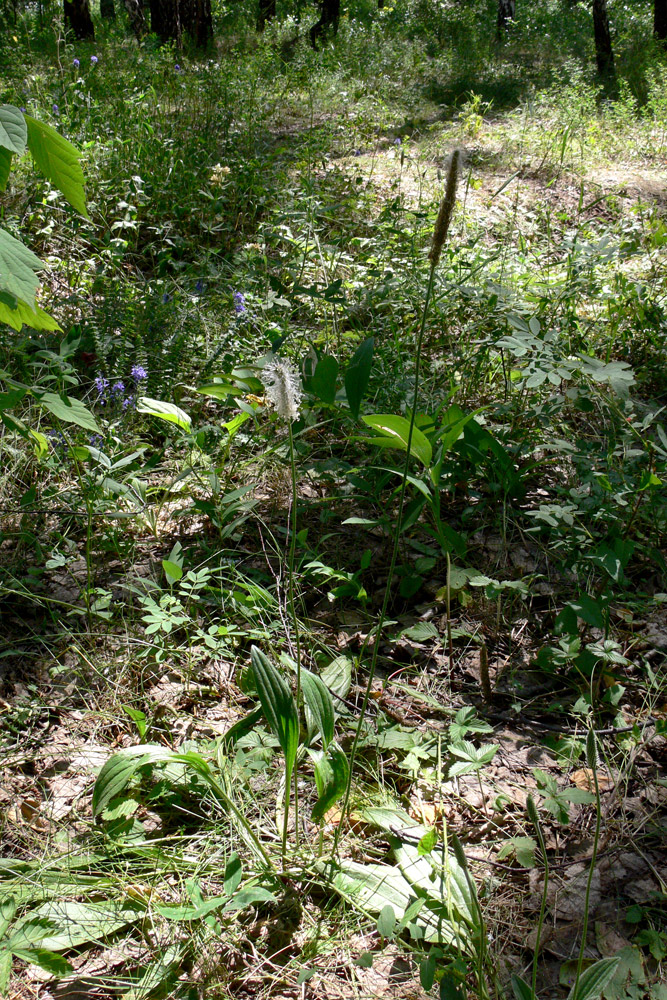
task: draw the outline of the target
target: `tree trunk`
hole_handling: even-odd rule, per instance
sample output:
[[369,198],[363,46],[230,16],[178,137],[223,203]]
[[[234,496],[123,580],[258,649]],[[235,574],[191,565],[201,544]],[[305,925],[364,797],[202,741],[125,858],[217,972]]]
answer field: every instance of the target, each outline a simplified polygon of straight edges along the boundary
[[326,33],[328,28],[332,26],[334,35],[337,34],[340,12],[340,0],[321,0],[321,15],[319,21],[314,24],[310,30],[310,38],[313,48],[317,50],[317,43],[320,36]]
[[145,14],[143,0],[124,0],[124,4],[127,12],[131,29],[138,40],[141,40],[148,32],[148,27]]
[[615,78],[615,67],[611,41],[606,0],[593,0],[592,8],[593,12],[594,32],[597,67],[598,73],[601,78],[608,80]]
[[257,22],[257,29],[260,33],[264,30],[266,23],[276,17],[276,0],[259,0]]
[[191,36],[198,47],[205,47],[213,37],[211,0],[150,0],[151,20],[151,31],[158,35],[162,42],[174,41],[180,48],[183,34],[186,30]]
[[515,20],[515,0],[498,0],[497,27],[497,37],[500,42],[505,37],[509,29],[510,23]]
[[101,17],[107,20],[114,21],[116,20],[116,16],[114,0],[100,0],[100,13]]
[[661,41],[667,41],[667,0],[654,0],[654,34],[657,39]]
[[64,0],[64,22],[66,30],[71,30],[77,40],[94,40],[95,34],[88,0]]

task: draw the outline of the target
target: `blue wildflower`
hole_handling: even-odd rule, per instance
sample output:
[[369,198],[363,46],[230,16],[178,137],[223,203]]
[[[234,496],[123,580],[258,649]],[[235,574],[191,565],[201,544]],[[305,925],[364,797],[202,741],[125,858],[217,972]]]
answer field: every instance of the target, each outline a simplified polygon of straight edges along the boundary
[[147,371],[144,366],[135,364],[132,368],[130,373],[135,382],[140,382],[145,381],[148,377]]
[[89,446],[94,448],[100,450],[104,442],[102,436],[97,434],[93,434],[89,439]]
[[175,64],[175,68],[174,66],[176,72],[179,73],[181,72],[181,68],[179,64]]
[[20,110],[23,114],[27,113],[27,109],[25,107],[21,107]]
[[134,409],[136,404],[133,396],[128,396],[123,400],[122,405],[122,409],[126,411],[129,409]]
[[54,103],[52,107],[53,113],[56,115],[58,115],[59,111],[58,105]]
[[107,391],[109,387],[109,381],[103,375],[98,375],[94,381],[98,396],[98,401],[103,403],[106,402]]
[[124,394],[125,388],[124,383],[121,381],[116,381],[111,387],[111,396],[114,397]]
[[400,137],[399,137],[394,140],[394,144],[397,146],[400,146],[402,141]]
[[98,57],[95,55],[91,55],[90,60],[92,65],[96,65],[98,62]]
[[199,294],[203,293],[205,289],[205,285],[201,279],[200,279],[196,282],[195,287],[195,291]]
[[74,68],[78,69],[80,65],[80,61],[78,58],[74,58],[73,60],[73,64]]
[[236,290],[233,294],[234,308],[237,315],[245,314],[247,310],[245,302],[245,297],[242,292]]
[[171,297],[166,291],[162,296],[161,298],[162,304],[166,304],[170,301]]

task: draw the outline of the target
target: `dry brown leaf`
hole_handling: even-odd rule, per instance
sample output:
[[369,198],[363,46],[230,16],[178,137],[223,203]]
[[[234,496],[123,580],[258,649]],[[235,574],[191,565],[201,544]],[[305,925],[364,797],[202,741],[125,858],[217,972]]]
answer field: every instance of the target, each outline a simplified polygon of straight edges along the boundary
[[[591,768],[582,768],[573,772],[570,777],[571,781],[577,788],[591,792],[595,792],[595,782],[594,773]],[[598,773],[598,786],[601,791],[605,791],[613,787],[613,779],[608,775]]]

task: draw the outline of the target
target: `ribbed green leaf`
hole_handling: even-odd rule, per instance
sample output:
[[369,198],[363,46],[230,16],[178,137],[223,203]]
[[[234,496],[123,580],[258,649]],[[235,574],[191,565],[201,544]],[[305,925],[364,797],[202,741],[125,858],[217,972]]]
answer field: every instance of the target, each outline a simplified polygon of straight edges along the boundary
[[299,736],[299,726],[297,709],[291,691],[278,671],[264,653],[254,645],[251,649],[251,659],[257,693],[266,719],[278,739],[285,756],[287,775],[291,775],[296,758]]
[[12,159],[12,153],[8,150],[0,147],[0,191],[5,191],[11,167]]
[[145,397],[140,397],[137,402],[136,408],[137,412],[146,413],[152,415],[168,422],[173,422],[183,429],[189,431],[191,427],[191,418],[186,412],[174,404]]
[[320,732],[324,749],[333,741],[335,716],[332,697],[325,683],[316,675],[305,668],[301,669],[301,683],[306,712],[306,717],[309,733],[316,728]]
[[311,818],[317,823],[326,813],[345,793],[349,772],[349,767],[347,758],[341,749],[335,746],[330,746],[327,751],[311,751],[311,756],[315,765],[315,780],[319,798],[312,809]]
[[34,310],[25,302],[7,294],[0,293],[0,322],[8,325],[18,332],[24,325],[36,330],[60,331],[61,327],[54,318],[39,306],[35,305]]
[[581,975],[576,992],[574,984],[567,1000],[598,1000],[616,972],[620,959],[616,957],[600,959],[585,970]]
[[356,351],[349,364],[346,372],[344,381],[346,395],[353,417],[358,418],[362,399],[367,387],[371,371],[374,343],[374,338],[370,337],[365,340]]
[[55,393],[47,392],[39,397],[39,402],[62,421],[75,424],[94,433],[102,433],[91,411],[79,400],[70,396],[63,397]]
[[[363,421],[382,436],[375,439],[368,439],[369,443],[391,448],[397,448],[406,452],[410,430],[410,422],[407,418],[392,414],[374,414],[362,417]],[[427,467],[430,465],[432,457],[432,447],[426,435],[415,425],[413,429],[410,445],[410,455],[415,457]]]

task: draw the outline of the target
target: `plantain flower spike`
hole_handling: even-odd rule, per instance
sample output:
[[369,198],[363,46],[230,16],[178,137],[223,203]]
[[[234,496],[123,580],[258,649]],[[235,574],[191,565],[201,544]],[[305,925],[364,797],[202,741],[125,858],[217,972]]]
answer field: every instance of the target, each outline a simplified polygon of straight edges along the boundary
[[290,422],[299,419],[299,408],[302,397],[301,383],[298,373],[287,359],[276,357],[267,364],[262,371],[261,378],[266,391],[266,397],[273,405],[279,417]]
[[441,204],[434,231],[431,248],[428,257],[433,268],[437,266],[447,235],[455,203],[460,159],[460,149],[455,149],[452,154],[446,184],[445,192]]

